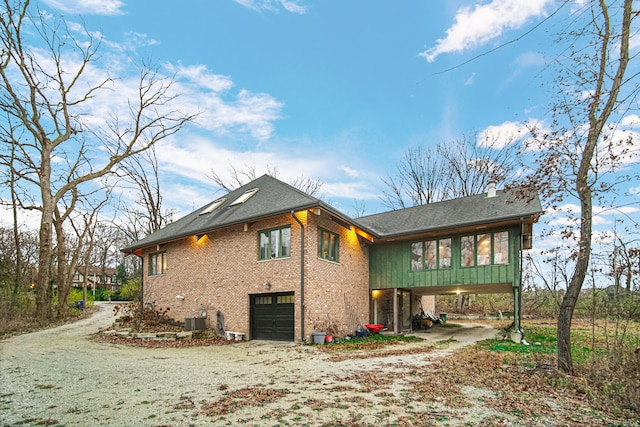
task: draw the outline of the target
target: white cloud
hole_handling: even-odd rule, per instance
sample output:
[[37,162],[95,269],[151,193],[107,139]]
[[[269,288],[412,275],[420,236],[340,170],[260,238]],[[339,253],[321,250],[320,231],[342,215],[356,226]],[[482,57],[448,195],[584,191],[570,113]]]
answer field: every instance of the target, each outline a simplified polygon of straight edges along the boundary
[[196,65],[186,66],[181,63],[176,65],[168,63],[164,65],[170,72],[174,72],[178,78],[182,78],[191,82],[199,86],[200,88],[217,92],[223,93],[229,90],[233,87],[233,83],[230,77],[214,73],[209,70],[206,65],[200,64]]
[[522,28],[533,18],[544,16],[546,6],[553,0],[494,0],[489,3],[482,5],[477,4],[474,8],[466,7],[459,9],[454,19],[454,23],[446,32],[446,38],[436,40],[436,45],[419,54],[432,63],[441,53],[459,52],[477,47],[487,43],[501,36],[507,30]]
[[[39,228],[41,217],[39,211],[31,210],[26,210],[18,209],[18,222],[20,227],[26,230],[38,230]],[[0,197],[0,227],[5,226],[11,226],[14,222],[12,204],[9,199],[4,199]]]
[[120,15],[125,13],[121,9],[126,5],[122,0],[44,0],[45,3],[52,7],[64,12],[78,14],[113,15]]
[[639,116],[635,114],[629,114],[622,118],[620,125],[624,126],[634,128],[638,127],[640,124],[640,116]]
[[[379,198],[380,194],[371,183],[375,181],[370,174],[363,173],[352,166],[334,166],[343,158],[343,154],[338,152],[319,157],[314,147],[303,147],[291,145],[290,150],[282,150],[274,144],[273,148],[243,149],[239,147],[225,148],[220,141],[211,140],[210,135],[199,135],[184,131],[181,134],[161,143],[156,149],[164,194],[163,198],[167,206],[176,207],[182,215],[219,197],[219,193],[212,180],[208,177],[213,169],[227,184],[232,184],[230,169],[231,165],[238,170],[246,170],[248,166],[254,169],[258,177],[276,168],[280,180],[288,183],[301,176],[320,180],[323,184],[318,197],[330,203],[337,199],[344,203],[344,199],[373,200]],[[345,211],[350,207],[342,207]]]
[[475,82],[475,78],[476,74],[474,71],[468,78],[465,82],[464,85],[466,86],[473,85]]
[[341,165],[340,167],[339,165],[339,169],[346,173],[349,177],[357,177],[361,174],[358,171],[345,165]]
[[543,66],[547,63],[543,55],[537,52],[525,52],[517,57],[515,61],[516,65],[522,68],[537,67]]
[[205,66],[201,65],[164,64],[168,74],[175,74],[175,83],[174,92],[181,94],[177,102],[181,104],[180,111],[201,112],[194,124],[204,129],[214,132],[219,135],[249,135],[259,142],[268,140],[272,135],[275,129],[274,122],[282,117],[283,104],[272,96],[265,93],[255,93],[247,89],[239,89],[236,93],[232,92],[234,84],[230,77],[214,73]]
[[271,11],[278,11],[280,8],[288,12],[300,14],[305,14],[307,11],[307,7],[301,4],[301,2],[297,0],[233,0],[237,3],[245,7],[258,11],[262,10]]
[[517,140],[519,140],[529,133],[528,129],[523,123],[507,121],[499,125],[490,125],[478,134],[479,146],[489,146],[496,149],[502,148]]

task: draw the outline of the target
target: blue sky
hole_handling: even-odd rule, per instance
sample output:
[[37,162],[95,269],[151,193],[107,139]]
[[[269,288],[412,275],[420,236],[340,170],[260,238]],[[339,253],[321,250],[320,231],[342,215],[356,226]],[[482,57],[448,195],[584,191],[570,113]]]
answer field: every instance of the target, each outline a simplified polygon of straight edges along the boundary
[[322,197],[347,213],[353,212],[356,199],[365,202],[367,214],[381,211],[382,178],[392,173],[408,146],[431,145],[528,118],[528,112],[539,108],[545,96],[538,89],[537,75],[542,64],[540,51],[548,41],[543,31],[451,71],[445,71],[524,32],[537,23],[555,6],[550,0],[485,2],[482,10],[472,1],[305,1],[195,0],[177,6],[176,1],[62,1],[46,0],[45,5],[58,8],[68,20],[79,22],[78,12],[90,31],[100,31],[106,48],[123,51],[123,58],[151,58],[169,72],[175,72],[185,102],[204,110],[200,120],[157,148],[162,170],[168,174],[164,179],[165,203],[182,214],[215,198],[212,182],[205,176],[213,168],[224,177],[230,164],[240,168],[248,164],[265,173],[267,166],[276,167],[285,182],[301,174],[323,181]]
[[[394,173],[407,148],[419,145],[431,146],[484,131],[505,139],[520,130],[524,121],[549,122],[549,76],[544,57],[554,48],[553,35],[573,8],[586,0],[577,0],[554,15],[562,0],[405,0],[398,2],[375,0],[193,0],[179,3],[174,0],[41,0],[41,6],[63,14],[74,32],[80,22],[102,38],[102,59],[91,72],[101,76],[107,71],[119,78],[110,94],[92,107],[97,118],[122,104],[136,83],[133,62],[151,59],[165,75],[175,75],[175,90],[182,94],[175,105],[183,111],[202,111],[198,120],[157,146],[165,207],[175,209],[178,217],[219,197],[220,192],[207,176],[212,169],[224,178],[231,164],[240,169],[252,164],[260,175],[275,167],[285,182],[301,175],[323,181],[321,198],[348,214],[355,214],[356,201],[364,202],[366,215],[386,210],[381,201],[384,177]],[[606,228],[612,221],[612,210],[600,213],[595,223]],[[639,183],[630,183],[635,204],[640,193]],[[623,214],[637,216],[638,209],[632,205]],[[636,114],[629,121],[639,125]],[[563,221],[552,215],[548,221]]]

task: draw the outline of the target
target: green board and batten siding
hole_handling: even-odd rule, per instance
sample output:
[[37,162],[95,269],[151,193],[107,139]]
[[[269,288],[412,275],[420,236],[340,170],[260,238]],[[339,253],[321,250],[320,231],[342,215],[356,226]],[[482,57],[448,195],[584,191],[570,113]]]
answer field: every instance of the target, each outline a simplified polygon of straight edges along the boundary
[[519,253],[521,246],[521,235],[519,226],[514,228],[493,230],[482,230],[482,234],[494,231],[509,231],[509,263],[502,265],[493,265],[466,267],[461,267],[461,235],[446,235],[441,238],[452,237],[451,260],[451,268],[445,268],[417,271],[412,271],[411,264],[411,244],[416,241],[404,241],[375,245],[370,248],[370,289],[407,288],[415,288],[435,286],[463,285],[477,285],[501,283],[510,283],[514,286],[519,286]]

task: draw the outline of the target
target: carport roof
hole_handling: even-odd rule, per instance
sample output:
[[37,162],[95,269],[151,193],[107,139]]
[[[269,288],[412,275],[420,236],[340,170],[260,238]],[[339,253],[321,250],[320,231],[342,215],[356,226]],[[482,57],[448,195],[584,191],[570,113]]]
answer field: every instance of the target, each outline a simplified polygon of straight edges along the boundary
[[505,191],[496,191],[496,196],[490,197],[484,194],[444,201],[357,218],[358,222],[380,238],[387,238],[413,234],[485,224],[522,220],[530,222],[535,221],[542,212],[540,201],[536,193],[527,199],[517,198],[513,193]]

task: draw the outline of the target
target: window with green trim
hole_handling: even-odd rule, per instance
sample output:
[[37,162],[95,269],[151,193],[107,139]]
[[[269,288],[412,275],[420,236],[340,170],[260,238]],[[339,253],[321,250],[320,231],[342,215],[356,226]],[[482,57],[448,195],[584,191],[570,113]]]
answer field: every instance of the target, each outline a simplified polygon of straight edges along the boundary
[[286,258],[291,256],[291,227],[289,226],[260,231],[259,234],[259,260],[264,260],[280,258]]
[[509,234],[507,230],[502,232],[494,233],[493,236],[493,248],[494,264],[509,264]]
[[501,231],[503,232],[485,233],[461,237],[461,266],[466,267],[494,265],[501,265],[509,263],[509,231]]
[[445,239],[437,239],[420,242],[413,242],[411,248],[411,265],[412,271],[418,271],[435,269],[440,268],[451,268],[451,238]]
[[452,247],[451,237],[446,239],[442,239],[438,240],[438,252],[439,268],[451,268],[451,245]]
[[167,265],[166,252],[158,252],[156,253],[150,254],[149,259],[149,274],[150,276],[166,274]]
[[339,248],[339,235],[330,231],[318,228],[318,256],[319,258],[335,262],[338,262]]

